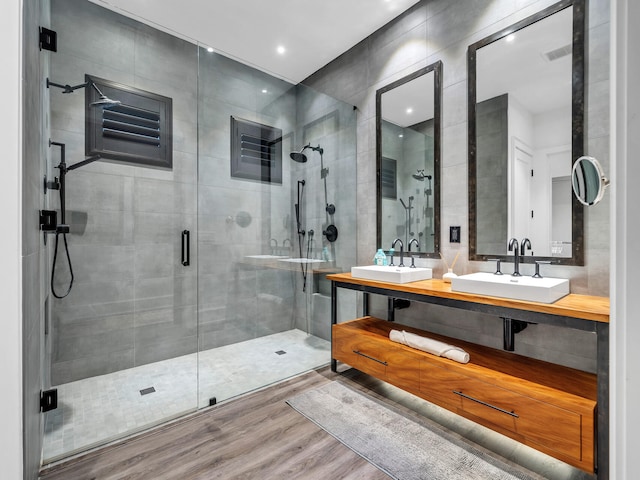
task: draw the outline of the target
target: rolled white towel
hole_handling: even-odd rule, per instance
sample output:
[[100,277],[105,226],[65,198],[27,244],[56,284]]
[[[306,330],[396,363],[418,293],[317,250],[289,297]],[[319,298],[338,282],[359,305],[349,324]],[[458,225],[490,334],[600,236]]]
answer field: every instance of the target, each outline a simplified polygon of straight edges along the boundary
[[460,363],[468,363],[470,359],[469,354],[461,348],[438,341],[430,338],[424,337],[405,331],[391,330],[389,334],[390,340],[427,352],[434,355],[450,359]]

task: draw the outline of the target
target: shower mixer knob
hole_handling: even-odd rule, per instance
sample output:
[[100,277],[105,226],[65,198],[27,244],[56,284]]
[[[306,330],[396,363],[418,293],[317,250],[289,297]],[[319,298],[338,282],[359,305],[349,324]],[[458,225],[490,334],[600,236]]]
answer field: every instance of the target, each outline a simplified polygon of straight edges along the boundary
[[328,241],[332,243],[336,241],[338,236],[338,232],[337,228],[333,225],[329,225],[326,229],[327,230],[323,230],[323,235],[325,235]]

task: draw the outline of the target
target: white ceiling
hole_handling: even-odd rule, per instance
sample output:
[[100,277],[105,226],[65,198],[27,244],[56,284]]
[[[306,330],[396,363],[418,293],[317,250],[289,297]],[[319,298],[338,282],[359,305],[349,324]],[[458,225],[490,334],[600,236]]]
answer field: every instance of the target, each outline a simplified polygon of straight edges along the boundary
[[[296,84],[321,68],[419,1],[413,0],[179,0],[89,0],[97,4],[189,41],[213,48],[217,52]],[[278,46],[283,46],[286,50],[284,54],[277,53]]]
[[430,72],[402,85],[386,92],[382,96],[382,115],[383,119],[404,128],[424,121],[434,117],[434,82],[435,74]]
[[546,53],[572,45],[572,8],[567,8],[514,33],[511,41],[507,41],[507,37],[481,48],[477,52],[477,98],[478,102],[506,93],[514,97],[533,115],[572,105],[572,56],[568,55],[550,62],[546,57]]

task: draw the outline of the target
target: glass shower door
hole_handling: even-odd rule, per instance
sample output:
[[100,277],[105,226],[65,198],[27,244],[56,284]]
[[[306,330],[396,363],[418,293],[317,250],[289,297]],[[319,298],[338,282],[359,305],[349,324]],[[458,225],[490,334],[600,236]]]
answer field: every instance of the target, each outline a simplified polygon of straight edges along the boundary
[[[197,212],[196,123],[197,52],[194,46],[84,0],[51,0],[51,28],[58,32],[58,51],[49,56],[50,137],[55,143],[48,150],[48,179],[60,178],[63,155],[69,170],[65,179],[65,210],[69,233],[58,235],[58,254],[54,255],[55,235],[47,235],[49,276],[56,256],[54,288],[60,299],[50,292],[46,340],[49,386],[58,389],[58,408],[46,414],[43,455],[44,463],[117,439],[197,409]],[[85,142],[91,134],[84,120],[92,118],[100,121],[98,131],[104,135],[104,145],[124,145],[119,157],[111,150],[98,160],[74,168],[90,155]],[[120,104],[105,109],[84,99],[94,88],[87,75],[111,86],[101,91]],[[159,164],[141,161],[153,141],[171,153],[171,163]],[[43,199],[47,208],[61,212],[60,190],[49,189]],[[157,140],[149,131],[156,118],[163,118]],[[73,286],[65,297],[72,276],[64,244],[68,245],[73,274]],[[77,86],[70,94],[52,84]],[[169,99],[169,112],[159,99]]]
[[[198,234],[199,407],[220,402],[329,363],[330,359],[330,296],[325,274],[346,269],[355,263],[355,115],[353,107],[300,85],[291,84],[216,53],[199,48],[198,102]],[[322,232],[335,222],[341,230],[337,243],[328,242]],[[309,158],[304,164],[290,156],[310,142],[316,148],[305,150]],[[352,303],[339,307],[352,309],[351,318],[356,313]],[[320,143],[324,149],[324,164],[317,147]],[[327,209],[328,203],[336,204],[337,210]]]

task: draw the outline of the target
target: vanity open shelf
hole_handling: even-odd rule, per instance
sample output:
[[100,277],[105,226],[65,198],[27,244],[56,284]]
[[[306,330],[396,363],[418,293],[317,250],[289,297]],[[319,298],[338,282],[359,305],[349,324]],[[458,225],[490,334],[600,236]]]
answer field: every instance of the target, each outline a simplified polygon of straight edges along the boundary
[[[571,294],[552,304],[547,304],[452,292],[449,284],[435,279],[398,285],[354,278],[349,274],[335,274],[327,277],[332,283],[332,369],[336,370],[337,360],[413,394],[590,473],[596,472],[598,479],[608,479],[608,340],[609,304],[606,298]],[[595,374],[428,332],[428,319],[422,329],[405,326],[386,320],[369,316],[368,298],[371,293],[398,299],[438,304],[454,308],[484,312],[505,318],[594,332],[597,336],[597,370]],[[460,347],[470,354],[470,363],[463,364],[391,341],[388,334],[392,329],[402,330]],[[337,324],[337,296],[339,287],[363,292],[363,317]]]
[[[595,375],[434,334],[372,317],[365,317],[332,326],[332,354],[333,358],[427,400],[586,471],[593,472],[594,464],[595,417],[597,388]],[[393,342],[388,338],[391,329],[403,330],[458,346],[470,354],[470,363],[463,364]]]

